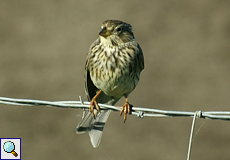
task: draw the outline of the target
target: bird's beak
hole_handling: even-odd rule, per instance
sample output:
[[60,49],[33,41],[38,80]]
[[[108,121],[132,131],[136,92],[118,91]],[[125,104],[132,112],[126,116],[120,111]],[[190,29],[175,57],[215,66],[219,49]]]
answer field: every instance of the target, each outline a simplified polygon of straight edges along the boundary
[[105,38],[111,35],[111,32],[107,30],[105,29],[107,28],[103,28],[99,33],[99,35],[105,37]]

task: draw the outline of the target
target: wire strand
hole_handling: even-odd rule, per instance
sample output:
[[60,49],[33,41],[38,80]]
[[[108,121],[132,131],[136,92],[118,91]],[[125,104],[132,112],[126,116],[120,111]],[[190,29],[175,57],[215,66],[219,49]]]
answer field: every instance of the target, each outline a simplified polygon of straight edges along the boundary
[[[40,106],[55,107],[64,108],[85,109],[89,109],[89,106],[90,102],[84,101],[83,101],[80,96],[80,101],[48,101],[40,100],[20,99],[12,98],[0,97],[0,104],[14,105],[25,106]],[[136,107],[132,107],[131,113],[129,114],[136,116],[140,118],[147,117],[193,117],[196,112],[180,111],[163,110],[157,109],[148,108]],[[230,111],[199,111],[201,115],[196,118],[213,119],[226,120],[230,120]],[[102,110],[107,110],[120,111],[122,107],[120,106],[112,106],[104,104],[99,104]]]

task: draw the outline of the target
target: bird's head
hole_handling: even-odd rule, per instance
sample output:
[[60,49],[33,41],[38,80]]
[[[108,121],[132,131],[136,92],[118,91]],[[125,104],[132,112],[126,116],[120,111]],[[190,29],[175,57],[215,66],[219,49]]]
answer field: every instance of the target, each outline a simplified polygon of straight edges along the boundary
[[134,39],[134,36],[132,30],[132,26],[130,24],[117,20],[107,20],[103,22],[101,26],[101,32],[100,30],[99,35],[108,40],[114,41],[114,43],[125,43],[130,41]]

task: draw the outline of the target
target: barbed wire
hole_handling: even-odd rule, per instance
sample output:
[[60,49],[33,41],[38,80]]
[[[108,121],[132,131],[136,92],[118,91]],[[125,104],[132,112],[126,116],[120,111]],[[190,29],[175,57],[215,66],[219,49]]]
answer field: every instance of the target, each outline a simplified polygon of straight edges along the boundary
[[[193,117],[196,113],[196,118],[213,119],[226,120],[230,120],[230,111],[199,111],[199,115],[195,110],[195,112],[181,111],[176,111],[164,110],[148,108],[136,107],[132,107],[132,110],[131,115],[135,115],[140,118],[147,117]],[[41,100],[21,99],[1,97],[0,98],[0,104],[14,105],[27,106],[44,106],[53,107],[66,108],[70,108],[79,109],[77,108],[85,109],[89,109],[89,106],[90,102],[84,101],[79,97],[80,101],[47,101]],[[99,104],[102,110],[107,110],[120,111],[122,107],[111,106],[109,105],[103,104]]]
[[[194,112],[182,111],[177,111],[163,110],[148,108],[136,107],[132,107],[130,115],[135,115],[139,118],[150,117],[193,117],[189,142],[187,157],[187,160],[190,160],[191,151],[195,125],[195,122],[197,118],[209,119],[230,120],[230,111],[203,111],[199,110]],[[1,97],[0,98],[0,104],[14,105],[25,106],[42,106],[55,107],[64,108],[85,109],[89,109],[89,106],[90,102],[84,101],[82,99],[80,95],[79,97],[80,101],[47,101],[41,100],[21,99]],[[99,103],[101,110],[105,110],[120,111],[122,107],[110,106],[111,105],[101,104]]]

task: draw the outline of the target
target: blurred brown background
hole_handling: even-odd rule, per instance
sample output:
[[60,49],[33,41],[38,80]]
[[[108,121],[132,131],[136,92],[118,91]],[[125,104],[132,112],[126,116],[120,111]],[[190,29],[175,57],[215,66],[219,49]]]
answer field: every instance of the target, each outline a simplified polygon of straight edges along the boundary
[[[135,106],[139,107],[189,111],[201,110],[206,111],[212,110],[223,111],[230,109],[230,13],[230,0],[210,0],[188,1],[181,0],[129,1],[104,1],[100,0],[90,1],[68,0],[62,1],[58,0],[24,1],[0,1],[0,96],[8,97],[47,100],[78,100],[79,94],[86,100],[84,90],[84,65],[89,46],[98,36],[101,22],[107,19],[118,19],[132,24],[135,36],[143,50],[145,58],[145,69],[142,73],[139,84],[128,100]],[[123,124],[123,119],[118,112],[113,112],[106,125],[100,146],[96,150],[92,147],[87,134],[76,135],[75,128],[81,118],[82,110],[51,108],[42,106],[32,107],[0,105],[0,138],[22,137],[22,160],[53,159],[57,160],[68,159],[98,159],[103,160],[132,159],[179,160],[186,159],[190,130],[192,118],[150,118],[138,119],[133,116],[128,116],[127,123]],[[193,141],[192,160],[226,160],[230,158],[230,122],[226,121],[198,119],[196,125],[196,134]],[[123,98],[118,105],[123,104]]]

